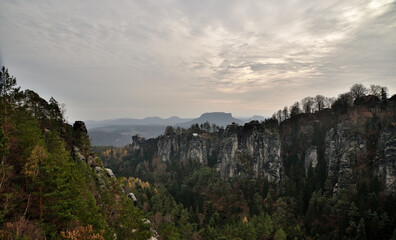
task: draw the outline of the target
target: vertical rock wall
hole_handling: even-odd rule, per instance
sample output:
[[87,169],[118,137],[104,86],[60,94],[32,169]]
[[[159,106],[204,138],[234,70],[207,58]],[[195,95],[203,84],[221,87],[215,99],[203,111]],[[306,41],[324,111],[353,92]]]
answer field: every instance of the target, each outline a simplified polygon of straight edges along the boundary
[[330,181],[333,192],[337,192],[341,188],[348,188],[355,184],[355,179],[353,171],[353,167],[358,160],[366,156],[366,142],[360,135],[349,131],[351,126],[349,122],[344,121],[338,124],[336,128],[327,132],[325,140],[326,149],[325,152],[325,159],[327,162],[327,170],[328,180]]
[[396,190],[396,128],[392,125],[381,131],[380,138],[378,144],[376,156],[373,162],[374,170],[374,174],[378,177],[380,181],[384,183],[386,191],[395,192]]
[[281,178],[281,172],[283,168],[281,156],[281,143],[279,134],[271,132],[263,127],[259,124],[251,124],[250,126],[244,127],[236,125],[231,125],[227,127],[224,138],[222,140],[218,161],[218,170],[223,178],[238,176],[236,175],[243,176],[250,175],[257,178],[266,178],[271,182],[278,182]]

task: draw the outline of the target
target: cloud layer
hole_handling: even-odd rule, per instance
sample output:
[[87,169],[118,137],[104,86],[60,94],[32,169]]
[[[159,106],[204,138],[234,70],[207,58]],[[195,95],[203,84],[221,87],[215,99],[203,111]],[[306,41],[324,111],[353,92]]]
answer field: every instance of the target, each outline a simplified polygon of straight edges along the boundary
[[116,2],[92,0],[84,1],[50,1],[2,0],[0,4],[0,44],[3,62],[18,79],[22,87],[35,89],[47,97],[54,96],[67,105],[69,119],[99,119],[121,117],[167,116],[176,115],[187,117],[195,116],[208,111],[227,111],[239,116],[257,114],[270,116],[274,111],[306,96],[318,94],[332,96],[345,91],[356,82],[385,85],[393,94],[396,87],[396,67],[396,2],[387,0],[315,1],[292,0],[274,1],[246,0],[191,1],[173,0],[154,1],[122,0]]

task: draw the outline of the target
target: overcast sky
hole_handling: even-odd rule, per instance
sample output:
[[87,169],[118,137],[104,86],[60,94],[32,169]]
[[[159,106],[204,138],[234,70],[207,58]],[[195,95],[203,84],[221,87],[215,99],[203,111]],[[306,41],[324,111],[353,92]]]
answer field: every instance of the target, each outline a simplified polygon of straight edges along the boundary
[[258,115],[271,116],[273,112],[305,97],[320,94],[331,97],[347,91],[355,83],[386,85],[392,95],[396,90],[396,2],[387,0],[310,1],[294,0],[267,1],[263,0],[147,0],[83,0],[46,0],[0,0],[0,60],[23,88],[33,89],[48,100],[52,95],[60,102],[65,103],[69,120],[96,120],[125,117],[139,118],[149,116],[169,117],[175,115],[182,117],[196,117],[205,112],[218,111],[231,112],[235,116],[247,116]]

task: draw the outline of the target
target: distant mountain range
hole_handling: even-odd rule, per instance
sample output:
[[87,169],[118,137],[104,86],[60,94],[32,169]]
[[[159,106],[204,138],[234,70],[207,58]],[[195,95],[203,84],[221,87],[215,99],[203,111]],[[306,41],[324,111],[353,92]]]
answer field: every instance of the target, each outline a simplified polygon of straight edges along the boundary
[[142,119],[123,118],[121,119],[113,119],[97,121],[88,120],[85,123],[88,129],[103,127],[111,125],[154,125],[171,126],[184,123],[192,120],[192,118],[181,118],[175,116],[168,118],[164,119],[159,117],[149,117]]
[[164,133],[166,127],[169,126],[187,128],[194,124],[202,124],[206,122],[220,126],[225,127],[233,122],[241,125],[247,122],[254,120],[262,121],[266,118],[256,115],[250,118],[234,118],[231,113],[217,112],[203,113],[199,118],[194,119],[190,118],[180,118],[175,116],[165,119],[158,117],[149,117],[142,119],[132,119],[128,118],[116,119],[111,119],[99,121],[92,121],[90,120],[85,122],[88,129],[92,144],[96,146],[123,146],[131,143],[131,137],[138,134],[146,138],[154,138]]

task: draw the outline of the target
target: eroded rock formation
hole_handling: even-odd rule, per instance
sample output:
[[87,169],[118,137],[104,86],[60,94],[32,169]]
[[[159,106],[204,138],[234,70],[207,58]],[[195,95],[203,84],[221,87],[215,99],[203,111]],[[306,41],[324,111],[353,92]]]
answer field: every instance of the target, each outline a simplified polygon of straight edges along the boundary
[[376,156],[373,162],[374,168],[374,174],[379,177],[379,180],[384,183],[386,191],[396,192],[396,127],[390,126],[381,131],[380,137],[378,142],[378,146]]
[[341,188],[348,188],[355,184],[355,178],[353,170],[353,166],[361,159],[366,158],[366,141],[362,138],[360,134],[349,130],[351,130],[351,126],[349,122],[345,121],[338,124],[336,128],[332,128],[326,135],[325,142],[326,147],[325,152],[325,159],[327,163],[327,173],[333,192],[337,192]]
[[261,178],[266,178],[271,182],[278,182],[281,178],[282,165],[281,152],[281,143],[279,134],[268,130],[258,123],[254,123],[246,124],[244,127],[236,125],[229,125],[225,131],[225,135],[222,142],[218,159],[218,165],[217,169],[224,178],[240,175],[244,176],[249,175]]

